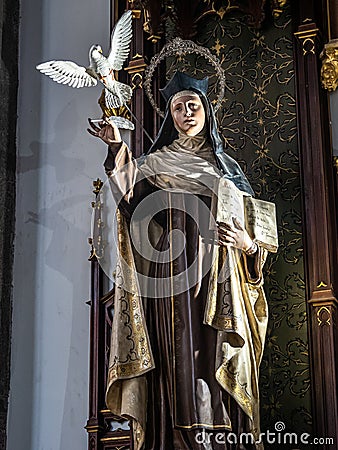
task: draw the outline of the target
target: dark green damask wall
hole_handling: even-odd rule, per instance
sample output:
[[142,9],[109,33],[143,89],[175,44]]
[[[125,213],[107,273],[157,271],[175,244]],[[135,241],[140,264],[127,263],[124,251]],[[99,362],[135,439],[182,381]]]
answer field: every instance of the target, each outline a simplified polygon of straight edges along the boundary
[[[265,289],[269,305],[270,317],[260,379],[262,430],[275,431],[275,422],[282,421],[285,425],[285,432],[312,433],[310,395],[310,383],[303,260],[300,173],[297,139],[297,133],[291,14],[287,9],[278,19],[268,19],[261,30],[249,28],[240,14],[221,15],[221,13],[208,16],[199,23],[197,43],[208,48],[221,59],[226,77],[226,91],[223,107],[218,113],[220,129],[224,137],[228,153],[240,162],[249,179],[258,198],[275,202],[277,209],[280,246],[278,254],[270,255],[265,268]],[[200,78],[212,72],[203,57],[181,60],[180,70],[186,70]],[[274,443],[270,448],[289,448]],[[290,448],[303,448],[299,444]],[[217,85],[213,93],[217,95]],[[177,62],[173,63],[177,69]]]

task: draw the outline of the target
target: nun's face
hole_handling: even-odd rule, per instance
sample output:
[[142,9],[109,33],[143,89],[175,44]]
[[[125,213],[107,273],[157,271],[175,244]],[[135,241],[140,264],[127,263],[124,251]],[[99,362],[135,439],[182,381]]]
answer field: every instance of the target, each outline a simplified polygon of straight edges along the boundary
[[171,113],[175,124],[178,129],[183,132],[189,136],[194,136],[198,134],[203,128],[205,123],[205,112],[204,107],[201,100],[199,96],[191,95],[184,95],[174,100],[171,105]]

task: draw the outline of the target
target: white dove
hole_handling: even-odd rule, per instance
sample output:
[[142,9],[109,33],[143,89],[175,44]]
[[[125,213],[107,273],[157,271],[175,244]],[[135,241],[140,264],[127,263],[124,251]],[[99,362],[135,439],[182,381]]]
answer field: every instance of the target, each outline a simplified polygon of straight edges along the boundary
[[89,56],[90,66],[87,68],[80,66],[71,61],[51,61],[39,64],[36,68],[41,72],[47,75],[55,81],[59,83],[66,84],[74,88],[90,87],[96,85],[99,80],[105,87],[105,99],[107,108],[116,108],[126,104],[132,95],[132,88],[126,84],[116,81],[114,75],[114,71],[122,70],[122,66],[129,53],[129,49],[132,36],[132,11],[130,10],[123,14],[119,21],[115,24],[111,37],[111,48],[108,57],[103,56],[101,47],[98,45],[93,45],[89,51]]

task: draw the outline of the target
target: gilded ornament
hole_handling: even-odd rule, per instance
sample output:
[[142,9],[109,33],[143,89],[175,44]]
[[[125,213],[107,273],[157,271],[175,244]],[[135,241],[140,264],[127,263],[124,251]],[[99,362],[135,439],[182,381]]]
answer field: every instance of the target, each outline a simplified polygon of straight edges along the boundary
[[94,193],[95,194],[99,194],[100,191],[103,185],[102,179],[101,181],[98,177],[97,180],[93,181]]
[[315,25],[311,23],[312,24],[306,25],[301,25],[299,29],[301,30],[294,33],[294,35],[302,42],[303,52],[303,56],[306,56],[307,54],[311,54],[315,55],[315,48],[316,50],[315,40],[318,34],[319,29],[315,27],[312,27]]
[[147,66],[145,62],[144,57],[140,54],[136,53],[130,61],[128,66],[124,69],[131,75],[135,73],[140,73],[144,71]]
[[336,169],[338,175],[338,156],[334,156],[333,159],[333,163]]
[[134,9],[132,10],[133,16],[132,14],[133,19],[140,19],[141,17],[141,12],[143,12],[139,9]]
[[135,73],[134,73],[131,79],[131,85],[133,90],[138,89],[136,88],[142,89],[143,85],[143,77],[141,73],[137,72]]
[[326,306],[321,306],[317,311],[317,315],[316,313],[318,324],[318,326],[323,326],[327,325],[330,326],[331,324],[331,310]]
[[281,14],[283,11],[283,9],[286,5],[287,1],[285,0],[272,0],[271,9],[272,9],[272,13],[275,18],[278,18]]
[[143,9],[144,15],[144,19],[143,28],[144,32],[150,35],[146,40],[150,40],[153,44],[156,44],[161,38],[161,36],[153,33],[153,28],[151,14],[150,10],[149,10],[145,8]]
[[338,39],[334,39],[325,45],[323,50],[320,56],[322,60],[321,77],[321,82],[323,87],[329,91],[335,91],[337,87],[338,83]]
[[[111,442],[127,440],[128,441],[130,440],[130,436],[129,435],[125,435],[123,436],[119,436],[103,438],[100,439],[101,442]],[[109,409],[108,411],[110,412]]]
[[86,429],[88,433],[96,433],[103,429],[102,428],[100,425],[95,425],[91,426],[85,426]]

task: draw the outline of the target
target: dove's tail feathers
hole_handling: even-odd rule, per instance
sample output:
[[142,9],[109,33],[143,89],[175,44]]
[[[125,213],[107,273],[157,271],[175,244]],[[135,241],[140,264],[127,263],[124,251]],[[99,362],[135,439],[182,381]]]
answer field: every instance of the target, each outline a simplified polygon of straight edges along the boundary
[[135,128],[134,124],[129,120],[123,117],[117,116],[110,116],[107,120],[114,123],[117,127],[121,129],[125,129],[134,130]]
[[117,82],[115,81],[113,86],[114,92],[115,93],[113,93],[107,89],[105,89],[105,98],[106,106],[109,108],[117,108],[126,104],[130,99],[132,95],[132,91],[131,87],[123,83]]
[[107,107],[107,108],[111,109],[120,107],[123,104],[117,95],[113,94],[109,91],[106,88],[105,91],[105,103]]
[[37,70],[46,75],[58,83],[62,84],[66,84],[74,88],[78,88],[95,86],[97,84],[97,80],[87,72],[85,68],[78,65],[70,61],[48,61],[50,62],[43,63],[36,66]]
[[117,81],[115,83],[115,89],[116,89],[119,96],[123,99],[123,103],[125,103],[130,100],[130,99],[132,95],[132,88],[128,85],[124,83],[121,83]]

